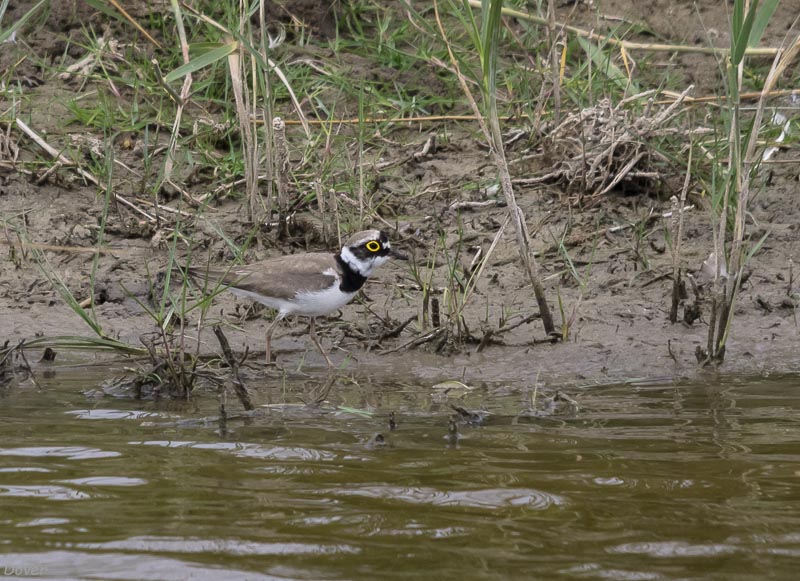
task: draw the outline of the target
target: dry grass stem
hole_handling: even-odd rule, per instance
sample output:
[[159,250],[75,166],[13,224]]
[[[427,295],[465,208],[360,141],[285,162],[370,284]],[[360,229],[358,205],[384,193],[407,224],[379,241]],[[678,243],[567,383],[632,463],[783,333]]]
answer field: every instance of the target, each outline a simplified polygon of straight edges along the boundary
[[[276,75],[286,88],[298,116],[296,123],[302,124],[308,140],[312,138],[308,122],[303,112],[298,99],[286,76],[273,60],[266,58],[266,62],[268,66]],[[189,5],[184,3],[184,8],[196,18],[201,21],[206,23],[229,36],[233,36],[227,28],[218,22]],[[245,38],[245,20],[248,10],[243,7],[240,11],[242,18],[240,25],[241,36]],[[260,4],[260,11],[262,19],[262,27],[265,20],[263,9],[263,1]],[[270,44],[273,46],[279,44],[283,39],[280,37]],[[256,116],[253,115],[247,119],[254,123],[256,122]],[[266,54],[262,46],[262,56]],[[271,119],[270,115],[264,119]],[[245,120],[241,120],[243,125]]]
[[692,89],[690,85],[671,106],[652,113],[652,98],[642,115],[636,116],[624,106],[631,98],[613,106],[609,99],[603,99],[595,106],[568,115],[549,135],[553,144],[551,155],[556,161],[555,169],[548,174],[527,180],[527,183],[560,183],[569,190],[576,191],[580,195],[598,196],[608,192],[624,180],[636,179],[659,180],[663,177],[658,167],[669,161],[649,143],[655,138],[680,133],[680,129],[667,126],[680,112],[679,106],[683,97]]
[[[329,200],[321,183],[320,179],[315,179],[313,183],[318,209],[321,219],[321,232],[322,240],[325,245],[331,245],[332,241],[331,230],[332,225],[329,216],[333,216],[334,212],[328,208]],[[335,197],[330,200],[335,204]]]
[[115,7],[123,16],[127,20],[140,32],[145,36],[145,38],[159,49],[163,49],[162,45],[147,32],[120,4],[117,0],[109,0],[109,3]]
[[89,182],[96,186],[99,185],[99,180],[89,172],[77,166],[57,150],[48,143],[24,122],[20,118],[15,119],[17,127],[43,149],[52,157],[65,166],[73,167],[78,174]]
[[19,150],[18,146],[11,137],[11,128],[12,124],[8,123],[4,132],[0,133],[0,160],[11,163],[12,168],[16,163],[18,158]]
[[244,50],[242,46],[228,56],[228,62],[237,114],[242,138],[243,158],[243,163],[245,175],[246,195],[248,201],[249,219],[251,223],[262,222],[265,217],[258,190],[258,154],[256,140],[251,122],[251,105],[250,96],[243,70]]
[[[762,91],[762,95],[758,101],[746,150],[743,157],[741,174],[742,180],[734,225],[733,241],[731,251],[730,270],[739,269],[744,238],[745,221],[750,195],[752,170],[759,162],[761,157],[756,151],[762,121],[768,95],[781,75],[800,53],[800,34],[798,34],[785,50],[781,48],[773,61]],[[735,291],[729,279],[726,294],[731,301]]]
[[[189,73],[185,76],[181,91],[178,97],[175,117],[170,135],[168,154],[165,161],[163,177],[159,189],[164,183],[168,183],[183,193],[183,189],[178,186],[172,179],[172,173],[175,162],[182,117],[185,106],[191,96],[192,74]],[[184,64],[190,63],[189,46],[183,22],[182,13],[177,2],[173,2],[173,9],[180,43],[182,60]]]
[[248,391],[239,374],[239,362],[234,355],[227,339],[219,325],[214,325],[213,330],[222,350],[224,359],[228,365],[231,371],[230,382],[240,402],[246,411],[255,409]]
[[342,230],[338,202],[338,197],[334,188],[328,189],[328,197],[327,208],[333,212],[335,227],[336,225],[336,237],[337,247],[342,247]]
[[547,25],[549,49],[549,53],[552,81],[554,116],[554,122],[556,126],[560,125],[561,119],[561,81],[558,50],[558,36],[555,11],[555,0],[548,0],[547,5]]
[[295,122],[301,124],[308,139],[312,139],[309,123],[303,111],[300,103],[286,76],[282,71],[271,59],[267,59],[267,63],[278,78],[284,85],[291,99],[298,118]]
[[[484,255],[480,257],[480,265],[477,270],[470,278],[464,291],[463,297],[459,311],[459,316],[462,316],[463,310],[466,306],[471,295],[481,277],[488,262],[504,232],[510,220],[510,216],[507,215],[505,219],[498,229],[488,249]],[[470,270],[472,272],[472,264]]]
[[[436,115],[405,117],[384,117],[313,119],[300,120],[294,119],[284,119],[286,125],[301,125],[305,123],[309,125],[352,125],[361,123],[368,124],[403,123],[413,123],[426,124],[450,121],[483,121],[483,116],[478,114],[468,115]],[[697,97],[691,97],[687,95],[681,97],[681,93],[665,90],[660,92],[662,98],[653,102],[653,105],[670,105],[680,98],[684,105],[707,103],[715,104],[719,102],[724,103],[728,97],[724,95],[709,95]],[[535,114],[517,113],[519,114],[499,116],[500,121],[515,121],[525,119],[536,119],[541,115]],[[771,91],[766,95],[770,97],[791,96],[800,95],[800,89],[784,89]],[[740,95],[740,100],[758,100],[761,96],[762,92],[747,92]],[[538,108],[545,101],[542,94]],[[264,119],[258,118],[257,123],[262,124]],[[657,93],[656,89],[647,93]],[[635,99],[641,96],[635,94]],[[542,114],[547,111],[542,110]],[[625,100],[629,101],[631,97]]]
[[19,241],[12,241],[0,239],[0,244],[22,249],[32,249],[83,254],[93,254],[132,255],[141,255],[141,250],[128,248],[105,248],[91,247],[69,246],[27,242]]
[[680,200],[675,196],[671,197],[672,210],[671,223],[672,251],[672,261],[673,279],[672,300],[669,318],[673,324],[677,322],[679,302],[686,290],[682,280],[681,257],[684,221],[684,209],[691,180],[691,170],[693,149],[690,147],[686,172]]
[[438,2],[434,0],[433,4],[436,21],[443,41],[447,49],[450,60],[457,79],[474,114],[473,119],[477,121],[485,138],[487,143],[491,143],[491,136],[483,116],[469,88],[466,78],[462,73],[447,37],[445,30],[440,18],[438,8]]
[[88,54],[74,63],[66,67],[63,72],[58,75],[58,78],[62,80],[68,80],[74,76],[88,77],[92,72],[99,65],[108,70],[117,71],[117,67],[113,61],[125,61],[125,56],[121,51],[120,43],[115,39],[102,36],[97,38],[96,45]]
[[288,227],[287,216],[290,204],[289,197],[289,151],[285,129],[285,124],[280,117],[273,118],[274,161],[275,179],[277,199],[277,205],[279,214],[278,222],[286,225],[281,230],[281,235],[289,233],[284,230]]

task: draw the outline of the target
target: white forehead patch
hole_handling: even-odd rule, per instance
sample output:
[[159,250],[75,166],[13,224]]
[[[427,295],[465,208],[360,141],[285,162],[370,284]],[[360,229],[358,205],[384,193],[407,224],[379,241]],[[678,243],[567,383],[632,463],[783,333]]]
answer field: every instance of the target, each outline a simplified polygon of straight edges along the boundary
[[[372,240],[379,241],[381,233],[377,230],[369,230],[354,234],[354,236],[347,240],[345,244],[347,246],[358,246],[363,245]],[[356,239],[355,236],[359,235],[362,237]]]

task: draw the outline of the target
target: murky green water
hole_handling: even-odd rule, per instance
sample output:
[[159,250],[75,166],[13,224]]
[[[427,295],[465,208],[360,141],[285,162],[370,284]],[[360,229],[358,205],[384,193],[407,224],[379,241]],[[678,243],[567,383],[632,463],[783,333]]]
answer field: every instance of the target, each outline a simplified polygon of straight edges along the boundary
[[[482,427],[461,426],[457,446],[447,439],[448,403],[430,400],[426,386],[348,388],[345,400],[354,407],[376,410],[372,419],[348,413],[313,414],[277,407],[265,417],[229,423],[234,433],[223,439],[209,426],[180,423],[216,413],[212,396],[187,404],[87,399],[81,392],[100,381],[60,373],[37,388],[29,386],[0,391],[0,569],[6,578],[99,579],[736,579],[795,579],[800,573],[800,380],[740,382],[723,385],[636,385],[569,391],[581,404],[577,417],[514,417],[525,408],[530,394],[515,389],[477,390],[459,404],[494,412]],[[398,429],[388,430],[387,413],[397,411]],[[377,431],[386,435],[385,447],[369,443]],[[281,401],[281,391],[273,388],[261,400]]]

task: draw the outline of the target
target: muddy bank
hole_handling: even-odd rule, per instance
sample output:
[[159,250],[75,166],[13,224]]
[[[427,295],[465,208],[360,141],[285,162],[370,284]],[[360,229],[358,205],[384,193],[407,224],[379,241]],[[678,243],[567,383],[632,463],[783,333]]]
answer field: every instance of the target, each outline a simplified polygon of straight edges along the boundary
[[[436,329],[421,326],[423,295],[410,271],[415,267],[424,270],[433,252],[442,257],[440,229],[426,229],[426,216],[410,221],[418,235],[411,237],[395,234],[396,245],[414,255],[414,267],[395,262],[383,267],[366,286],[363,296],[321,324],[320,334],[337,362],[347,359],[346,374],[416,380],[460,379],[500,383],[612,382],[635,377],[702,377],[714,372],[698,367],[695,352],[707,342],[707,326],[704,316],[692,324],[668,322],[671,264],[663,236],[663,219],[649,225],[644,247],[636,249],[630,229],[608,232],[573,248],[573,261],[586,276],[585,290],[565,271],[565,262],[539,241],[557,236],[561,230],[556,203],[544,195],[522,194],[528,216],[552,216],[537,234],[552,308],[561,322],[555,295],[560,294],[565,317],[573,320],[566,342],[547,343],[538,318],[505,332],[497,332],[537,312],[532,293],[517,259],[513,234],[505,233],[465,310],[465,323],[473,339],[460,344],[455,337],[419,340]],[[792,373],[800,369],[800,353],[794,300],[786,293],[790,284],[789,259],[800,251],[792,190],[787,180],[786,186],[763,192],[753,219],[768,226],[771,234],[749,270],[751,275],[741,291],[725,363],[719,372],[734,374]],[[95,313],[106,335],[135,345],[155,331],[155,323],[139,303],[149,304],[150,283],[167,262],[167,250],[153,247],[146,238],[109,234],[108,246],[124,250],[100,256],[98,263]],[[39,336],[92,335],[84,323],[67,307],[34,259],[6,249],[0,285],[0,327],[3,340],[17,341]],[[23,213],[33,197],[48,201],[45,211],[29,212],[27,230],[32,241],[43,244],[91,247],[91,223],[85,220],[97,209],[92,194],[41,187],[33,194],[27,180],[19,176],[7,180],[4,199]],[[209,325],[221,322],[236,352],[251,351],[253,365],[260,365],[268,316],[251,310],[250,303],[225,294],[216,298],[199,336],[199,353],[208,355],[219,350]],[[456,216],[443,212],[440,225],[451,232],[450,254],[456,244],[487,248],[504,210],[500,208]],[[638,220],[646,213],[668,211],[669,207],[651,199],[643,210],[639,201],[610,196],[601,207],[582,214],[573,211],[572,220],[593,231]],[[293,369],[300,365],[321,371],[324,363],[307,338],[305,320],[300,319],[279,327],[273,347],[282,366]],[[48,263],[81,300],[88,296],[93,254],[47,251]],[[697,275],[711,245],[703,211],[687,216],[687,260]],[[210,211],[205,218],[226,223],[233,231],[239,208],[230,203]],[[252,252],[254,256],[265,257],[304,249],[299,243]],[[448,267],[445,262],[433,271],[433,286],[446,286]],[[190,351],[195,350],[197,316],[187,320]],[[388,329],[412,319],[397,337],[378,340]],[[225,242],[208,239],[208,254],[214,257]],[[689,296],[680,313],[694,302]],[[458,258],[468,265],[471,254]],[[94,354],[78,355],[90,361]]]
[[[219,177],[212,162],[181,168],[181,192],[166,187],[155,193],[162,210],[154,210],[147,194],[153,164],[164,164],[164,132],[150,145],[158,152],[146,162],[141,147],[145,129],[119,133],[108,144],[114,150],[113,198],[106,216],[102,190],[81,178],[69,164],[52,170],[35,144],[9,129],[17,153],[8,148],[0,166],[0,209],[4,228],[0,243],[0,342],[93,333],[66,304],[52,282],[57,277],[79,302],[89,298],[94,273],[94,314],[105,335],[137,346],[157,328],[147,310],[161,293],[160,280],[168,261],[169,247],[180,216],[178,254],[230,265],[244,247],[243,261],[335,247],[335,240],[323,240],[321,223],[337,224],[344,235],[365,225],[389,230],[394,246],[414,256],[410,264],[388,264],[367,285],[361,297],[322,324],[319,333],[337,361],[355,375],[429,381],[452,379],[499,384],[614,382],[631,378],[703,377],[709,374],[780,374],[800,371],[800,333],[797,322],[798,282],[792,259],[800,255],[797,165],[775,164],[762,171],[748,224],[751,241],[767,238],[747,267],[724,364],[718,371],[698,366],[696,352],[707,342],[708,288],[688,290],[675,325],[669,322],[672,264],[668,237],[670,198],[682,182],[684,168],[675,163],[656,183],[627,183],[591,198],[555,183],[532,184],[528,178],[544,175],[559,163],[540,136],[527,126],[511,127],[525,137],[509,145],[508,156],[519,202],[532,232],[551,308],[565,340],[551,344],[544,335],[531,288],[521,267],[512,228],[504,230],[457,322],[451,317],[474,269],[475,255],[487,252],[508,213],[495,186],[496,170],[473,125],[439,121],[408,127],[388,126],[369,135],[361,151],[369,208],[362,225],[355,215],[352,165],[342,164],[327,183],[341,205],[335,217],[302,200],[315,185],[298,126],[289,129],[297,202],[288,236],[277,237],[274,230],[253,228],[242,220],[247,208],[240,186]],[[57,58],[73,63],[85,54],[77,44],[78,22],[99,16],[54,8],[54,13],[30,40],[32,50],[55,69],[51,71],[24,58],[13,75],[25,94],[17,112],[58,150],[68,150],[80,167],[104,164],[102,131],[76,121],[76,103],[86,106],[108,89],[97,77],[86,83],[56,73]],[[209,326],[220,323],[237,353],[251,352],[253,365],[259,365],[267,319],[248,303],[225,295],[216,298],[199,331],[196,313],[186,319],[189,350],[207,356],[219,350]],[[700,185],[691,185],[681,265],[702,284],[701,266],[713,248],[710,203]],[[687,5],[670,12],[640,14],[630,3],[614,2],[605,8],[646,25],[677,42],[695,42],[704,31]],[[319,371],[322,361],[306,337],[304,320],[279,327],[274,344],[281,366]],[[669,65],[684,87],[696,82],[696,95],[714,91],[717,65],[693,55],[671,60],[659,54],[649,75]],[[443,90],[438,70],[421,68],[400,78],[418,91]],[[369,79],[390,79],[388,66],[355,54],[341,59]],[[235,137],[214,144],[209,158],[240,155]],[[343,127],[335,147],[349,155],[358,135],[354,127]],[[115,104],[130,109],[137,96],[119,85]],[[126,27],[116,24],[106,30],[131,43],[138,41]],[[704,9],[704,18],[724,22],[724,9]],[[592,11],[574,14],[577,24],[593,24]],[[213,109],[201,113],[224,126],[221,113]],[[776,42],[782,31],[769,29],[764,42]],[[314,58],[333,59],[332,52],[315,48]],[[94,261],[101,230],[105,251]],[[779,150],[773,160],[786,161],[793,153]],[[69,359],[90,360],[96,355],[80,352]],[[795,101],[786,101],[786,109],[797,115]],[[195,202],[211,194],[200,210]]]

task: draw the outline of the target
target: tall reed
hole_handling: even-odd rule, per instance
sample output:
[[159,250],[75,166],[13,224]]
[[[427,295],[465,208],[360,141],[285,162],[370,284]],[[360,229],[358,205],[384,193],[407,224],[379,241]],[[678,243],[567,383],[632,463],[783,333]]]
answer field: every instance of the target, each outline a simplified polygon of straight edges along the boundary
[[468,32],[479,58],[481,75],[478,83],[482,97],[480,107],[472,95],[458,65],[453,48],[449,45],[445,31],[437,15],[440,33],[447,46],[452,63],[466,96],[477,115],[495,162],[502,191],[509,209],[509,213],[515,232],[518,252],[533,288],[545,331],[549,336],[558,337],[545,293],[537,262],[531,244],[531,239],[523,212],[517,203],[505,154],[497,102],[498,55],[499,51],[503,4],[501,0],[482,0],[481,5],[481,17],[479,26],[469,2],[465,1],[463,7],[466,16],[462,21]]
[[713,286],[708,336],[706,349],[699,358],[703,364],[723,362],[733,319],[735,302],[739,291],[744,266],[763,243],[764,238],[748,247],[746,241],[746,219],[753,181],[761,159],[758,142],[767,97],[780,76],[800,51],[800,35],[778,50],[764,86],[754,115],[749,120],[744,116],[741,105],[745,55],[748,48],[758,43],[780,0],[765,0],[760,6],[758,1],[735,0],[730,25],[731,48],[724,63],[727,96],[725,107],[728,158],[723,167],[715,167],[712,177],[712,200],[716,215],[713,258],[707,263],[713,270]]

